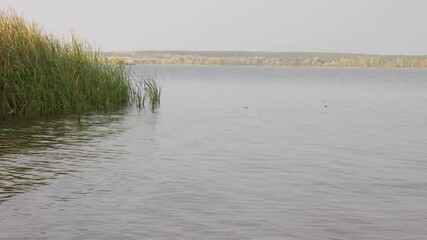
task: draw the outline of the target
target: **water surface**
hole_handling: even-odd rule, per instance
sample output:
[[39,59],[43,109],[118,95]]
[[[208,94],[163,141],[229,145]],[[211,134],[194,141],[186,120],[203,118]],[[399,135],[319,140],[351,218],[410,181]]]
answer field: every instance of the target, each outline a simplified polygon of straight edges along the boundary
[[424,122],[427,118],[427,70],[371,69],[340,69],[244,67],[135,66],[134,70],[155,73],[163,83],[162,105],[157,113],[126,110],[108,115],[86,115],[79,123],[73,116],[42,121],[4,122],[0,124],[0,239],[281,239],[424,239],[427,235],[427,129]]

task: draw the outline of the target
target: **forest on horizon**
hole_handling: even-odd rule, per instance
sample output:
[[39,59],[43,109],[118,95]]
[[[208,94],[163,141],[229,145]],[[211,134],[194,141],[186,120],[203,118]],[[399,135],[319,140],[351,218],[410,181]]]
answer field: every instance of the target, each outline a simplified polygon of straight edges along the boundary
[[103,53],[108,59],[113,60],[113,59],[121,61],[127,64],[158,64],[165,65],[169,64],[186,65],[213,65],[236,66],[259,66],[318,67],[375,67],[398,68],[427,68],[427,55],[382,55],[360,54],[334,53],[287,52],[256,52],[234,51],[130,51],[126,52],[107,52]]

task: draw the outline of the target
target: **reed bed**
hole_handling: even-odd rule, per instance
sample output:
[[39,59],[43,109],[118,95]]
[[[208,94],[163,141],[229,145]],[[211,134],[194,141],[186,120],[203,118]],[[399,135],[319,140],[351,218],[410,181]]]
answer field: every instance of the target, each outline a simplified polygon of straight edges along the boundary
[[[137,88],[130,79],[129,72],[123,64],[117,63],[113,64],[100,55],[100,51],[74,36],[68,41],[62,40],[44,32],[37,24],[28,22],[21,16],[12,11],[0,11],[0,115],[4,117],[36,118],[51,115],[71,113],[81,114],[91,111],[110,111],[120,108],[133,105],[140,107],[144,105],[145,96],[142,88]],[[152,81],[147,87],[157,87]],[[160,97],[160,93],[153,96]]]

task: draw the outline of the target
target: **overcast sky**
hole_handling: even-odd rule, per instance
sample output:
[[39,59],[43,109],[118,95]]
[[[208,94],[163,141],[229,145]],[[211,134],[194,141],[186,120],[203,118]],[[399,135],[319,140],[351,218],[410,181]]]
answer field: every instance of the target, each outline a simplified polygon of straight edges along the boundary
[[427,54],[427,0],[119,0],[0,0],[0,8],[5,9],[11,7],[29,19],[36,21],[47,30],[58,35],[66,35],[71,31],[93,43],[107,51],[116,50],[226,50],[332,52],[390,54],[409,54],[422,55]]

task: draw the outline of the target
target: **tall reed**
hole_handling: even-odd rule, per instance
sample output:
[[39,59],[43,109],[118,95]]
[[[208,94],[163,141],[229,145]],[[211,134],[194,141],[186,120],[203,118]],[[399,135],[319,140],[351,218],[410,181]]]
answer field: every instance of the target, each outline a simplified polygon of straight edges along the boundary
[[144,79],[144,87],[143,106],[145,106],[145,101],[149,101],[151,111],[155,111],[156,109],[160,107],[160,100],[162,88],[161,87],[157,85],[157,83],[154,78],[146,78],[148,79]]
[[42,116],[66,113],[82,113],[94,110],[108,111],[131,105],[141,106],[143,93],[131,82],[128,71],[123,64],[110,64],[105,58],[101,56],[100,51],[74,36],[70,41],[64,41],[44,32],[38,25],[27,21],[21,16],[12,11],[0,11],[0,115],[6,117],[38,118]]

